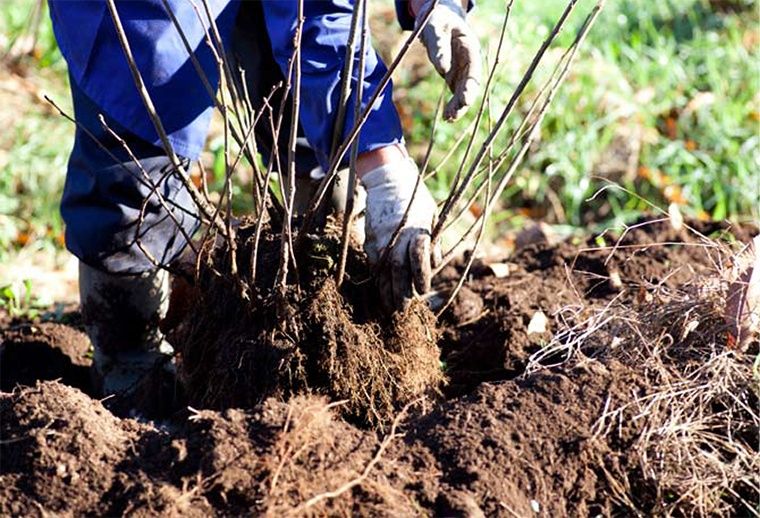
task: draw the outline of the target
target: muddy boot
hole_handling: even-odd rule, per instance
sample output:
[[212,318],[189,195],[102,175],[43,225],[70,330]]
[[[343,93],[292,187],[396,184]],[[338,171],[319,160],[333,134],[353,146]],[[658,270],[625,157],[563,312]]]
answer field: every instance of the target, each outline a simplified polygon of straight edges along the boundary
[[104,403],[115,413],[123,415],[138,414],[147,417],[157,417],[168,414],[179,401],[172,360],[173,350],[159,329],[159,322],[165,316],[168,306],[168,273],[160,270],[135,276],[118,276],[102,272],[80,263],[79,275],[81,310],[86,329],[94,348],[92,372],[94,389],[100,397],[107,398]]
[[[333,213],[343,214],[346,210],[348,186],[348,169],[343,169],[339,172],[330,192],[330,196],[320,206],[317,213],[316,222],[318,226],[324,225],[328,214]],[[294,211],[297,215],[305,213],[321,182],[321,177],[296,178],[296,192],[294,202]],[[353,237],[359,245],[363,244],[365,239],[364,228],[364,218],[363,214],[366,204],[366,192],[357,181],[358,187],[355,195],[353,212],[355,216],[351,231]]]

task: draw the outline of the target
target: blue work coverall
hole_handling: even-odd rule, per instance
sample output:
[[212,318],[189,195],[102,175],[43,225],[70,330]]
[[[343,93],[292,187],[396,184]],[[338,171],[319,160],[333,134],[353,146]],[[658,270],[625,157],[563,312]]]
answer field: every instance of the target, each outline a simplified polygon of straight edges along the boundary
[[[133,81],[106,4],[103,0],[49,0],[54,32],[69,69],[77,128],[61,205],[68,249],[89,266],[114,274],[138,274],[155,268],[152,262],[138,246],[136,233],[140,211],[151,190],[143,175],[148,174],[155,183],[171,167]],[[214,105],[162,0],[117,0],[116,6],[138,66],[175,152],[186,161],[195,160],[202,151]],[[299,130],[307,143],[299,146],[297,163],[300,174],[318,166],[327,167],[354,1],[350,0],[305,0],[301,56],[302,74]],[[227,52],[243,69],[254,108],[260,107],[263,99],[286,74],[293,47],[297,7],[296,0],[207,0]],[[155,196],[149,199],[140,228],[139,242],[157,260],[166,265],[178,256],[187,243]],[[209,26],[201,0],[167,0],[210,84],[216,87],[220,81],[215,57],[204,39]],[[374,106],[358,140],[360,153],[403,141],[401,127],[389,86]],[[169,175],[159,188],[188,236],[198,227],[195,207],[177,175]],[[363,105],[374,91],[387,69],[373,49],[367,49]],[[135,164],[120,142],[103,129],[99,115],[129,146],[141,164]],[[407,2],[399,1],[396,8],[403,28],[412,28]],[[266,155],[272,137],[264,130],[256,136]],[[344,127],[346,132],[353,126],[353,110],[348,110]]]

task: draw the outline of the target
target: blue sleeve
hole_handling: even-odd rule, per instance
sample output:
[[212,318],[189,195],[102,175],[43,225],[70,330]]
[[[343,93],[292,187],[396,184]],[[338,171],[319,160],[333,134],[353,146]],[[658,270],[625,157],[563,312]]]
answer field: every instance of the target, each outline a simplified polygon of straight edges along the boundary
[[[323,168],[328,168],[337,108],[340,98],[340,84],[352,19],[353,1],[349,0],[304,1],[304,23],[301,52],[302,73],[301,88],[300,123]],[[392,87],[390,82],[385,91],[379,96],[359,136],[359,153],[369,151],[404,141],[398,114],[392,101]],[[288,74],[288,64],[293,52],[293,39],[296,26],[297,2],[270,1],[261,3],[274,57],[286,78]],[[372,48],[367,48],[366,54],[362,104],[364,108],[386,72],[386,67]],[[344,124],[344,138],[354,126],[353,107],[355,103],[355,93],[351,94]]]
[[[202,152],[213,110],[213,100],[200,79],[183,43],[161,0],[116,1],[116,7],[136,63],[171,143],[179,155],[193,159]],[[162,144],[136,87],[107,6],[103,0],[49,0],[53,28],[62,54],[67,62],[72,79],[93,104],[131,133],[158,147]],[[193,3],[186,0],[168,0],[168,5],[176,17],[202,69],[212,85],[218,85],[219,73],[214,54],[205,43],[206,29],[195,11]],[[228,45],[240,3],[227,0],[209,0],[208,4],[224,41]]]

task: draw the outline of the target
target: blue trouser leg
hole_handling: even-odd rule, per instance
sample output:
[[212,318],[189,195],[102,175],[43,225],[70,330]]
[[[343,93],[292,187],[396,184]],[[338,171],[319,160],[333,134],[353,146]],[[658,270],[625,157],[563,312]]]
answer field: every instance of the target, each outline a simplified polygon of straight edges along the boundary
[[[71,86],[75,116],[78,122],[73,149],[70,156],[60,211],[66,224],[66,242],[68,249],[82,261],[92,267],[106,272],[118,274],[137,274],[155,269],[154,264],[142,250],[141,245],[159,263],[168,264],[180,254],[186,244],[177,222],[189,236],[198,226],[195,206],[181,179],[162,150],[134,136],[104,114],[107,125],[124,140],[138,160],[139,164],[132,160],[122,144],[108,133],[97,118],[101,110],[72,81]],[[174,221],[162,206],[157,195],[151,195],[152,184],[156,186],[174,214]]]

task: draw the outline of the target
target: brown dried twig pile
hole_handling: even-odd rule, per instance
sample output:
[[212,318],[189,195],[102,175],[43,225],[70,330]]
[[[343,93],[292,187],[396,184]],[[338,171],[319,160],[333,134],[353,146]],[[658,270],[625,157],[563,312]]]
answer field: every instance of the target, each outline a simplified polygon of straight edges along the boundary
[[641,381],[625,396],[611,393],[594,427],[594,436],[627,452],[627,470],[604,470],[620,506],[636,513],[670,516],[693,515],[700,516],[750,514],[757,511],[757,497],[760,493],[760,440],[760,378],[757,371],[757,341],[746,350],[731,348],[730,328],[724,314],[728,280],[719,265],[729,263],[729,251],[714,242],[709,251],[723,256],[713,277],[699,279],[674,289],[659,285],[647,287],[641,301],[615,301],[579,322],[574,322],[558,333],[548,346],[534,354],[529,363],[526,376],[564,361],[621,363]]

